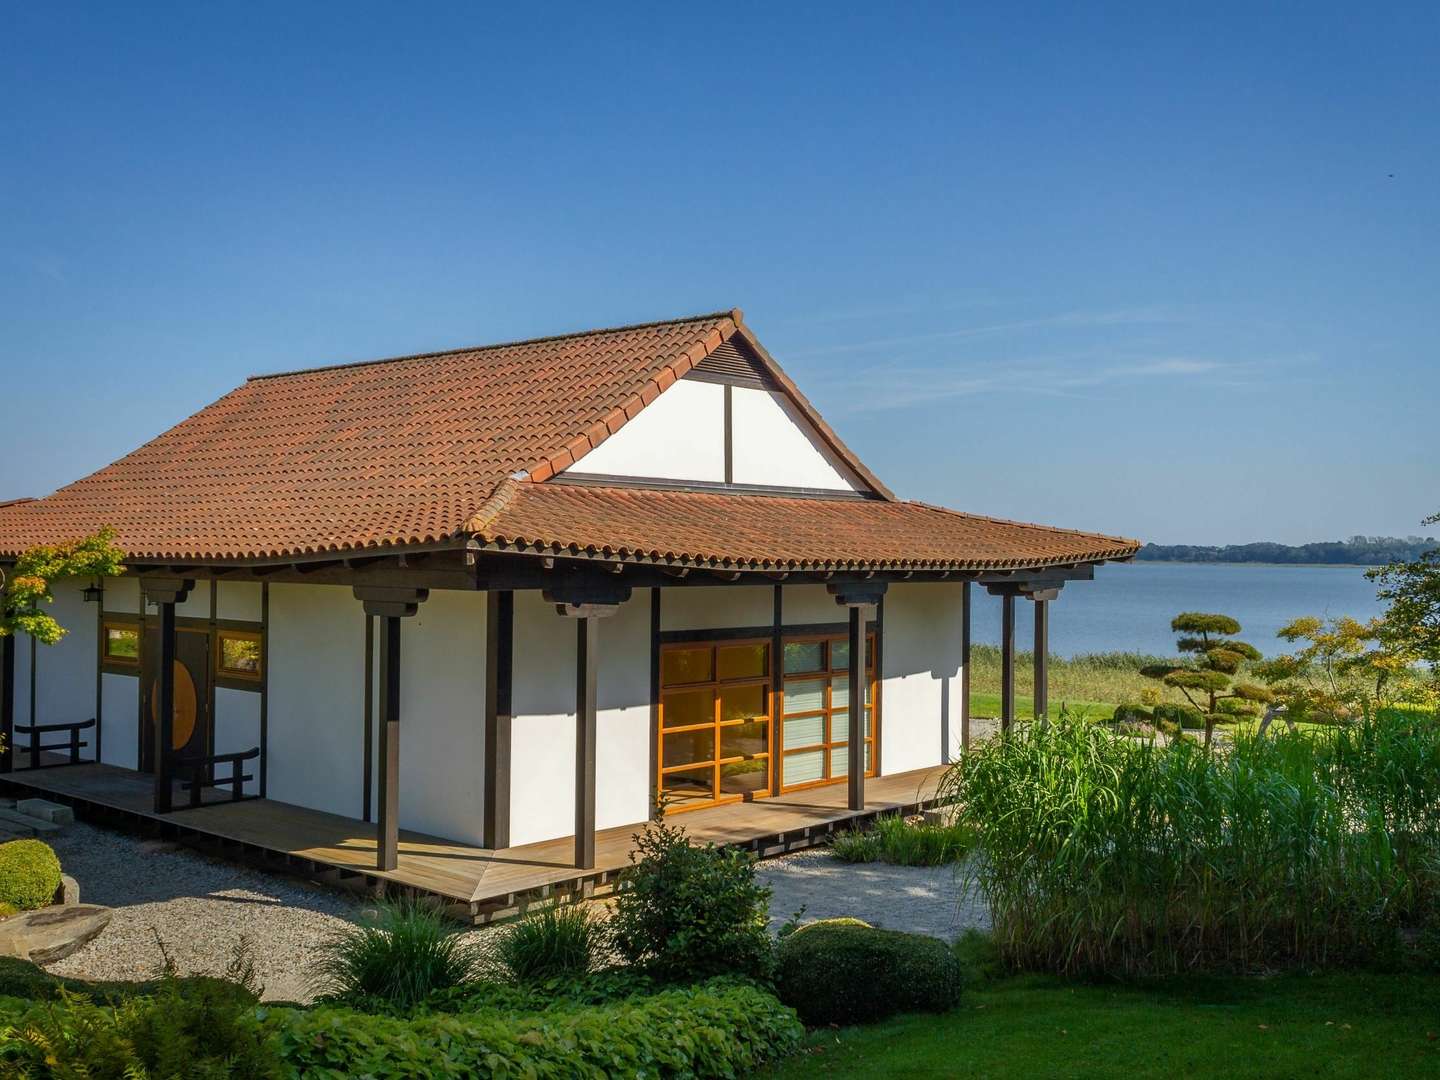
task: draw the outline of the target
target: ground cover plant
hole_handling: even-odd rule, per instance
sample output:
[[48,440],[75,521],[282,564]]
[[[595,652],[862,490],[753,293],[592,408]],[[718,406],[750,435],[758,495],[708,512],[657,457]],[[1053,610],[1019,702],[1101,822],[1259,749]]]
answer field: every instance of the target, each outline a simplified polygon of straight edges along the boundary
[[957,862],[968,853],[973,843],[972,830],[965,824],[932,822],[921,819],[907,820],[896,814],[879,816],[868,828],[848,830],[835,834],[830,845],[831,854],[842,861],[853,863],[883,862],[909,866],[937,866]]
[[1028,724],[963,759],[947,774],[943,794],[959,806],[957,819],[974,826],[979,857],[967,864],[968,881],[988,902],[1000,954],[1011,967],[1076,974],[1141,975],[1202,969],[1249,971],[1275,966],[1344,964],[1393,952],[1402,932],[1434,926],[1440,858],[1440,725],[1433,716],[1389,712],[1319,734],[1285,732],[1262,739],[1240,735],[1225,753],[1211,754],[1193,742],[1138,740],[1063,713],[1049,725]]

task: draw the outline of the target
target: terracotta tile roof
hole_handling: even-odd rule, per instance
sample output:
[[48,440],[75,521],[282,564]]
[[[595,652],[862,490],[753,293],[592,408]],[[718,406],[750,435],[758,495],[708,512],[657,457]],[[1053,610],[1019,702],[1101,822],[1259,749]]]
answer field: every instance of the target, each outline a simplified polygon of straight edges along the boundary
[[537,485],[510,481],[470,525],[479,539],[505,549],[738,568],[780,569],[994,569],[1088,562],[1133,556],[1141,545],[1135,540],[970,515],[921,503],[862,499],[820,499],[561,484]]
[[0,554],[14,554],[33,544],[72,538],[108,524],[117,529],[121,546],[136,558],[260,558],[441,541],[454,537],[504,478],[519,471],[543,481],[597,445],[738,329],[739,310],[615,329],[255,378],[110,466],[35,502],[0,508]]
[[[898,503],[828,427],[744,326],[739,310],[529,341],[256,377],[115,463],[42,499],[0,504],[0,556],[114,526],[120,546],[137,560],[194,561],[301,558],[359,549],[453,542],[476,534],[496,544],[730,566],[970,568],[1043,565],[1129,556],[1138,542],[975,517],[914,503]],[[875,500],[827,500],[574,486],[545,482],[598,445],[732,335],[751,348],[846,463],[875,487]]]

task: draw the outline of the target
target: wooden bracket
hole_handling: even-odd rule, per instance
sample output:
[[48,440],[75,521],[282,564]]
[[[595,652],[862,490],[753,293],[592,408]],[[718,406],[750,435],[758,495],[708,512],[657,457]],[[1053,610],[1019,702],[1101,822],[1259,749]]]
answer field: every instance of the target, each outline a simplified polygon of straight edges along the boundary
[[429,589],[394,586],[381,586],[357,585],[353,587],[354,596],[363,603],[365,614],[382,617],[406,617],[416,615],[419,605],[428,598]]

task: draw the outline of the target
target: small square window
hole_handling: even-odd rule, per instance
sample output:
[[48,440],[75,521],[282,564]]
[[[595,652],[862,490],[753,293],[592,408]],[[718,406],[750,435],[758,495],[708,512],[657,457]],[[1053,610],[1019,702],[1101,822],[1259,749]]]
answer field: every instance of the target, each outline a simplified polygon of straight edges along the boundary
[[216,669],[220,675],[241,679],[259,680],[262,673],[262,645],[260,633],[221,630],[218,636]]
[[138,663],[140,643],[140,638],[138,626],[123,624],[106,623],[104,627],[103,647],[105,660],[112,663],[132,665]]

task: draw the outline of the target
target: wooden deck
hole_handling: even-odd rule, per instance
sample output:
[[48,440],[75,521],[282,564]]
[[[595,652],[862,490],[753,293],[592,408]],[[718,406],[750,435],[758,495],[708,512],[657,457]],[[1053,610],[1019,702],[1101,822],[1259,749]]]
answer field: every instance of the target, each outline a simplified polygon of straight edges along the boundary
[[[597,832],[595,870],[579,871],[573,865],[573,841],[569,837],[494,851],[402,830],[397,870],[377,871],[375,825],[270,799],[220,802],[157,816],[152,810],[153,783],[149,775],[97,763],[0,775],[0,789],[23,796],[33,794],[73,805],[82,818],[173,837],[232,857],[334,884],[377,891],[396,888],[443,898],[460,915],[482,922],[515,914],[536,901],[564,894],[589,895],[606,891],[626,866],[640,822]],[[930,805],[942,767],[867,779],[865,811],[848,811],[844,783],[761,800],[690,811],[673,817],[694,839],[747,848],[764,857],[812,845],[839,828],[847,828],[886,812],[910,812]]]

